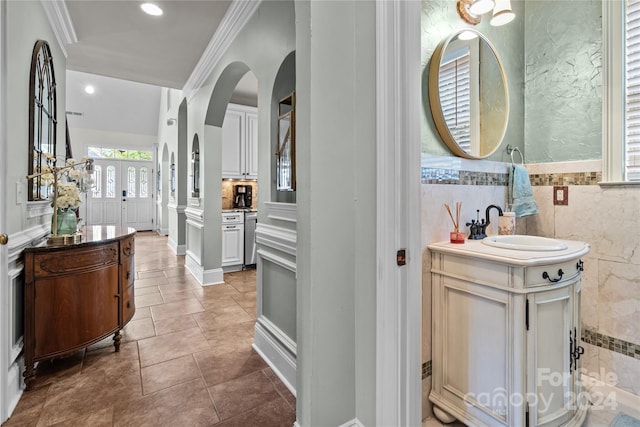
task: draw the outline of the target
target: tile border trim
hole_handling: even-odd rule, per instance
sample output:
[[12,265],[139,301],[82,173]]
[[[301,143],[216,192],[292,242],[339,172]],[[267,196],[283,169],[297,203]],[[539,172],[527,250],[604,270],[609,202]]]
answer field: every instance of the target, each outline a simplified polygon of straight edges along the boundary
[[[485,172],[451,169],[423,167],[421,171],[421,184],[461,185],[492,186],[507,186],[509,173]],[[598,185],[602,180],[602,172],[572,172],[570,173],[550,173],[530,174],[531,186],[582,185]]]
[[596,330],[585,328],[582,332],[582,341],[586,343],[618,353],[640,360],[640,344],[631,342],[613,337],[597,332]]
[[422,366],[422,380],[426,379],[432,375],[432,361],[430,360],[428,361],[423,363]]

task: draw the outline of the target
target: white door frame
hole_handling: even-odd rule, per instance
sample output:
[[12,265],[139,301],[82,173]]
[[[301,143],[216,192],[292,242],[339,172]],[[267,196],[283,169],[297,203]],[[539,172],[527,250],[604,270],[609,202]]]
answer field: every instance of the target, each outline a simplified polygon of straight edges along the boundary
[[[421,273],[422,259],[420,237],[421,216],[420,149],[420,27],[421,5],[420,0],[389,0],[376,2],[376,27],[377,123],[376,136],[377,158],[377,270],[376,381],[376,425],[419,426],[421,422],[421,372],[420,368],[421,328]],[[396,266],[396,252],[405,248],[407,262],[405,266]]]
[[[6,28],[5,21],[6,9],[6,2],[2,1],[0,5],[0,233],[7,233],[6,208],[6,197],[8,188],[7,177],[7,163],[6,100],[6,50],[5,46],[6,40],[5,34]],[[0,311],[1,315],[0,322],[0,424],[8,418],[8,360],[9,352],[7,346],[9,339],[9,312],[8,307],[10,303],[8,293],[8,257],[6,245],[0,245]]]

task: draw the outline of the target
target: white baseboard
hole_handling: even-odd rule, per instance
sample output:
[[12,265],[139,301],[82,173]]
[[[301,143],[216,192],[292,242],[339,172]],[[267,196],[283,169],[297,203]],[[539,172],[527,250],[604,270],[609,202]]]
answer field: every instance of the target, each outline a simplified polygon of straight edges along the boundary
[[22,356],[16,362],[10,366],[7,375],[7,404],[8,416],[10,416],[16,407],[23,393],[22,375],[24,363]]
[[278,337],[284,335],[275,325],[263,318],[259,318],[254,329],[254,342],[253,347],[260,355],[287,387],[295,397],[297,392],[295,388],[296,380],[296,371],[295,346],[293,352],[290,350],[291,346],[284,343]]
[[223,272],[224,271],[220,268],[208,270],[204,270],[196,261],[187,254],[185,258],[185,267],[199,283],[202,286],[207,286],[220,284],[224,283]]
[[[604,407],[604,409],[608,409],[607,405],[612,403],[618,406],[624,406],[623,411],[632,417],[640,418],[640,396],[626,391],[622,389],[618,388],[599,379],[582,374],[581,380],[587,395],[596,398]],[[595,401],[592,401],[593,405],[599,404]],[[595,410],[595,406],[590,410]]]
[[[364,427],[364,425],[356,418],[347,422],[337,427]],[[294,424],[294,427],[301,427],[298,421],[296,420]]]
[[178,245],[176,241],[171,238],[170,235],[167,241],[167,244],[171,250],[175,255],[185,255],[186,253],[186,244]]
[[169,232],[168,228],[162,228],[158,229],[158,234],[162,235],[163,236],[168,236]]

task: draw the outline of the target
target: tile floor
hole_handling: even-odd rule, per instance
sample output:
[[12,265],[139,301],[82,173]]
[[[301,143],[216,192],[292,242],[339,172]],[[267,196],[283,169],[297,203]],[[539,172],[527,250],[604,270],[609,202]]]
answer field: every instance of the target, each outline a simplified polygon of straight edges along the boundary
[[120,353],[114,353],[111,338],[69,356],[38,365],[36,385],[32,391],[25,392],[11,418],[3,426],[176,426],[230,426],[291,427],[295,420],[295,398],[274,373],[251,347],[256,310],[256,283],[255,270],[225,274],[225,284],[202,288],[184,268],[184,256],[176,257],[168,248],[166,238],[150,232],[141,232],[136,237],[135,270],[136,314],[123,331]]
[[[634,417],[640,417],[640,408],[635,408],[627,407],[622,404],[617,404],[615,408],[603,407],[590,407],[585,421],[582,427],[609,427],[618,413],[622,412]],[[431,417],[423,421],[422,427],[441,427],[445,426],[450,427],[463,427],[464,424],[457,422],[449,424],[440,423],[435,417]]]

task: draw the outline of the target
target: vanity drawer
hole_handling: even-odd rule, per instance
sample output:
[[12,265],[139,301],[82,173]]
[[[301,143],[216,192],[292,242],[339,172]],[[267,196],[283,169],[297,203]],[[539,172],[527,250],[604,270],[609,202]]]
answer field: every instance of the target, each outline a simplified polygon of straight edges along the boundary
[[127,287],[123,290],[122,301],[122,320],[121,325],[126,324],[133,316],[135,312],[134,289],[135,287],[132,285]]
[[579,276],[582,271],[582,262],[579,258],[574,260],[542,266],[530,267],[526,269],[525,283],[525,287],[546,286],[561,283],[571,280]]

